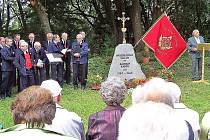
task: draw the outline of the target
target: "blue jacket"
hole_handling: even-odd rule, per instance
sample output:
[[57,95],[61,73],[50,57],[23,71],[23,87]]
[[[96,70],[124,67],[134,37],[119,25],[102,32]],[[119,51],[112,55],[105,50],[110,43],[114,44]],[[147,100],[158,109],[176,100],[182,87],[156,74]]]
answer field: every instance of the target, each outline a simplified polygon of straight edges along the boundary
[[[26,76],[26,68],[25,63],[26,65],[25,57],[23,51],[19,50],[21,51],[17,51],[17,54],[16,52],[14,63],[15,67],[17,67],[19,72],[20,76]],[[28,48],[29,50],[28,49],[31,59],[33,67],[36,63],[35,56],[34,52],[32,48]]]
[[54,42],[50,42],[46,48],[46,51],[49,53],[58,53],[59,51],[59,49],[57,48],[55,43]]
[[11,47],[10,48],[5,46],[1,49],[0,53],[1,53],[2,64],[1,71],[13,71],[14,67],[13,62],[15,55],[15,53]]
[[88,44],[85,42],[83,42],[80,46],[75,40],[72,44],[72,63],[76,63],[77,62],[74,56],[75,53],[79,53],[76,51],[79,50],[78,48],[80,48],[80,52],[79,51],[80,55],[80,64],[86,64],[88,60],[87,61],[88,57]]
[[[190,37],[188,40],[187,44],[187,48],[190,53],[197,56],[197,57],[201,57],[202,55],[201,51],[193,51],[192,48],[197,48],[197,44],[198,45],[196,41],[195,37]],[[204,40],[202,36],[199,36],[200,42],[200,43],[204,43]]]

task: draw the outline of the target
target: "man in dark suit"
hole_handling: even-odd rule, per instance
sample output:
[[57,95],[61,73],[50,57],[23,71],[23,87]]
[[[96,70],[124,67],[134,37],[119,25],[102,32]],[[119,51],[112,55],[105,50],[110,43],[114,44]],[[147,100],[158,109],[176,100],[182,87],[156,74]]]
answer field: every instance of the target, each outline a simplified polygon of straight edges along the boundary
[[28,48],[28,43],[24,41],[23,41],[21,42],[20,43],[20,47],[21,51],[19,51],[16,53],[14,63],[15,65],[18,69],[20,77],[20,91],[21,91],[30,86],[35,84],[34,72],[35,58],[34,52],[32,48]]
[[72,55],[73,71],[73,84],[75,89],[78,88],[78,84],[79,74],[80,76],[81,88],[84,89],[85,89],[86,85],[85,74],[86,71],[85,67],[87,63],[88,49],[88,44],[86,42],[82,42],[82,36],[83,35],[79,34],[76,36],[76,40],[77,41],[73,42],[72,47]]
[[28,46],[29,48],[33,48],[34,46],[35,41],[35,37],[34,33],[30,33],[28,37],[29,37]]
[[[53,33],[49,32],[48,34],[47,32],[46,38],[47,36],[47,40],[43,42],[43,44],[42,45],[47,55],[47,53],[50,53],[48,52],[52,50],[47,50],[53,48],[53,44],[54,46],[53,41]],[[50,79],[50,65],[48,60],[47,59],[46,66],[46,79]]]
[[1,50],[2,65],[1,69],[2,73],[2,77],[1,90],[1,96],[0,98],[3,99],[6,97],[10,97],[11,95],[12,86],[13,82],[13,75],[14,67],[13,62],[15,54],[11,47],[12,45],[12,39],[10,38],[6,38],[6,44]]
[[34,44],[34,48],[32,49],[34,49],[35,59],[35,68],[34,66],[35,72],[35,83],[36,85],[40,85],[42,82],[46,80],[46,70],[45,66],[47,61],[47,57],[45,52],[44,49],[45,48],[42,48],[40,43],[39,42],[35,42]]
[[[16,53],[17,49],[18,51],[20,46],[21,35],[19,34],[15,34],[13,43],[12,44],[12,48],[15,53]],[[16,76],[17,70],[15,67],[13,74],[13,86],[17,86],[16,85],[18,86],[18,91],[20,91],[19,88],[20,88],[19,85],[19,74],[17,78]]]
[[[88,45],[89,46],[88,42],[88,40],[86,38],[86,33],[83,31],[80,32],[80,33],[82,36],[83,42],[87,43]],[[87,57],[87,62],[85,68],[85,80],[87,80],[88,70],[88,54]],[[88,48],[88,53],[90,51],[90,47],[89,47]]]
[[[0,37],[0,52],[1,50],[5,45],[6,41],[5,43],[5,38],[4,37]],[[2,81],[1,65],[2,65],[1,54],[0,55],[0,85]]]
[[65,70],[66,68],[65,73],[65,75],[64,76],[67,84],[70,84],[71,80],[71,44],[69,39],[68,41],[68,34],[66,33],[62,33],[61,47],[64,49],[67,49],[66,54],[65,52],[64,56]]
[[[64,63],[63,61],[61,62],[53,62],[50,64],[51,68],[51,77],[52,79],[57,81],[60,85],[61,86],[63,86],[64,80],[63,81],[64,77],[63,79],[64,67]],[[60,38],[58,34],[54,34],[53,39],[53,46],[52,44],[51,48],[48,49],[48,52],[51,53],[55,54],[63,59],[64,54],[61,51],[64,49],[62,45],[61,46]]]
[[[198,30],[197,29],[193,31],[192,35],[193,36],[188,39],[187,48],[191,55],[192,59],[192,79],[193,81],[200,80],[201,80],[202,70],[202,55],[201,51],[197,50],[197,45],[201,43],[204,43],[204,38],[201,36],[200,35]],[[196,71],[197,67],[198,69],[198,74]],[[196,76],[197,75],[199,76]]]

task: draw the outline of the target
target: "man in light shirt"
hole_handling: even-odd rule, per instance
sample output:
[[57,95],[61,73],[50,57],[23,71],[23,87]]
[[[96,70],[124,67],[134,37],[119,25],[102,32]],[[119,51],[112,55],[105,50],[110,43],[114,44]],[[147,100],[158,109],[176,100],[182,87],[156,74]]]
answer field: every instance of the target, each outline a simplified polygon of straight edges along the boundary
[[84,130],[84,126],[82,121],[81,119],[76,113],[67,111],[67,110],[60,106],[61,94],[62,89],[57,81],[53,80],[47,80],[42,82],[41,87],[50,90],[55,102],[56,102],[56,112],[55,117],[52,122],[51,128],[49,128],[53,131],[69,136],[73,137],[80,140],[85,140]]
[[199,120],[199,114],[195,111],[185,106],[181,101],[181,91],[180,87],[176,84],[172,82],[168,82],[169,89],[172,91],[170,92],[173,98],[175,113],[177,116],[186,121],[189,122],[192,127],[194,134],[194,140],[199,140],[200,129]]
[[[202,55],[201,50],[200,52],[197,48],[198,44],[203,43],[204,43],[204,38],[201,36],[200,35],[198,30],[197,29],[193,31],[192,35],[193,36],[189,38],[187,44],[187,48],[190,54],[191,54],[192,60],[192,79],[193,81],[200,80],[201,80],[202,68]],[[198,69],[198,72],[196,72],[196,69]]]

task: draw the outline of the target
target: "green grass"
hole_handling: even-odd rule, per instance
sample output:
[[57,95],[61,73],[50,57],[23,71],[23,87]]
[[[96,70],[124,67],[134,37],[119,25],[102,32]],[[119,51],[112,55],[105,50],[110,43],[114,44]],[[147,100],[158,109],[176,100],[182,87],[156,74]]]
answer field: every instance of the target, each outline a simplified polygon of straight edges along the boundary
[[[191,80],[191,61],[190,57],[186,52],[185,55],[180,58],[175,64],[172,68],[176,70],[176,76],[174,80],[181,88],[182,92],[182,101],[189,107],[193,109],[199,113],[200,114],[200,118],[201,120],[204,114],[204,113],[210,111],[210,85],[207,85],[203,83],[193,83]],[[99,111],[106,106],[105,105],[100,97],[98,91],[95,91],[88,89],[84,91],[80,90],[73,90],[72,86],[65,85],[63,89],[62,96],[62,101],[61,103],[63,107],[64,107],[70,111],[76,112],[83,119],[86,129],[87,127],[88,119],[89,115],[98,111]],[[10,111],[10,106],[12,101],[14,100],[15,94],[13,94],[12,98],[7,98],[6,100],[0,101],[0,122],[2,122],[5,128],[9,127],[13,125],[12,117]],[[205,79],[210,79],[210,72],[209,68],[210,58],[206,56]],[[127,99],[124,101],[123,105],[124,107],[128,107],[131,103],[131,96],[129,95]]]

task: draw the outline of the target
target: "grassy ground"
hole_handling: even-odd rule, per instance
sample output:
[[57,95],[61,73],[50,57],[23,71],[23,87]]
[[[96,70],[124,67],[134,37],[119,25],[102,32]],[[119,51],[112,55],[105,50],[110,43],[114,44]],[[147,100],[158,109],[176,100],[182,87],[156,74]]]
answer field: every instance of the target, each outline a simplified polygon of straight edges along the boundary
[[[176,70],[176,76],[174,80],[181,88],[182,92],[182,101],[189,107],[195,110],[200,114],[200,118],[202,118],[205,112],[210,111],[210,93],[209,95],[210,89],[210,85],[207,85],[203,83],[193,83],[191,80],[191,61],[190,57],[186,52],[185,55],[180,58],[177,62],[172,68]],[[62,106],[69,110],[70,111],[76,112],[79,116],[81,116],[84,122],[86,129],[87,127],[88,116],[93,113],[102,109],[105,105],[102,101],[98,92],[88,89],[84,91],[80,90],[75,90],[70,86],[65,85],[63,89],[62,102]],[[14,93],[12,98],[7,98],[6,100],[0,101],[0,122],[2,122],[5,128],[13,125],[13,123],[10,111],[10,106],[12,101],[14,100],[15,95]],[[205,76],[206,80],[210,78],[210,73],[209,66],[210,60],[208,56],[206,58]],[[127,99],[124,101],[123,106],[128,107],[131,103],[131,96],[129,95]]]

